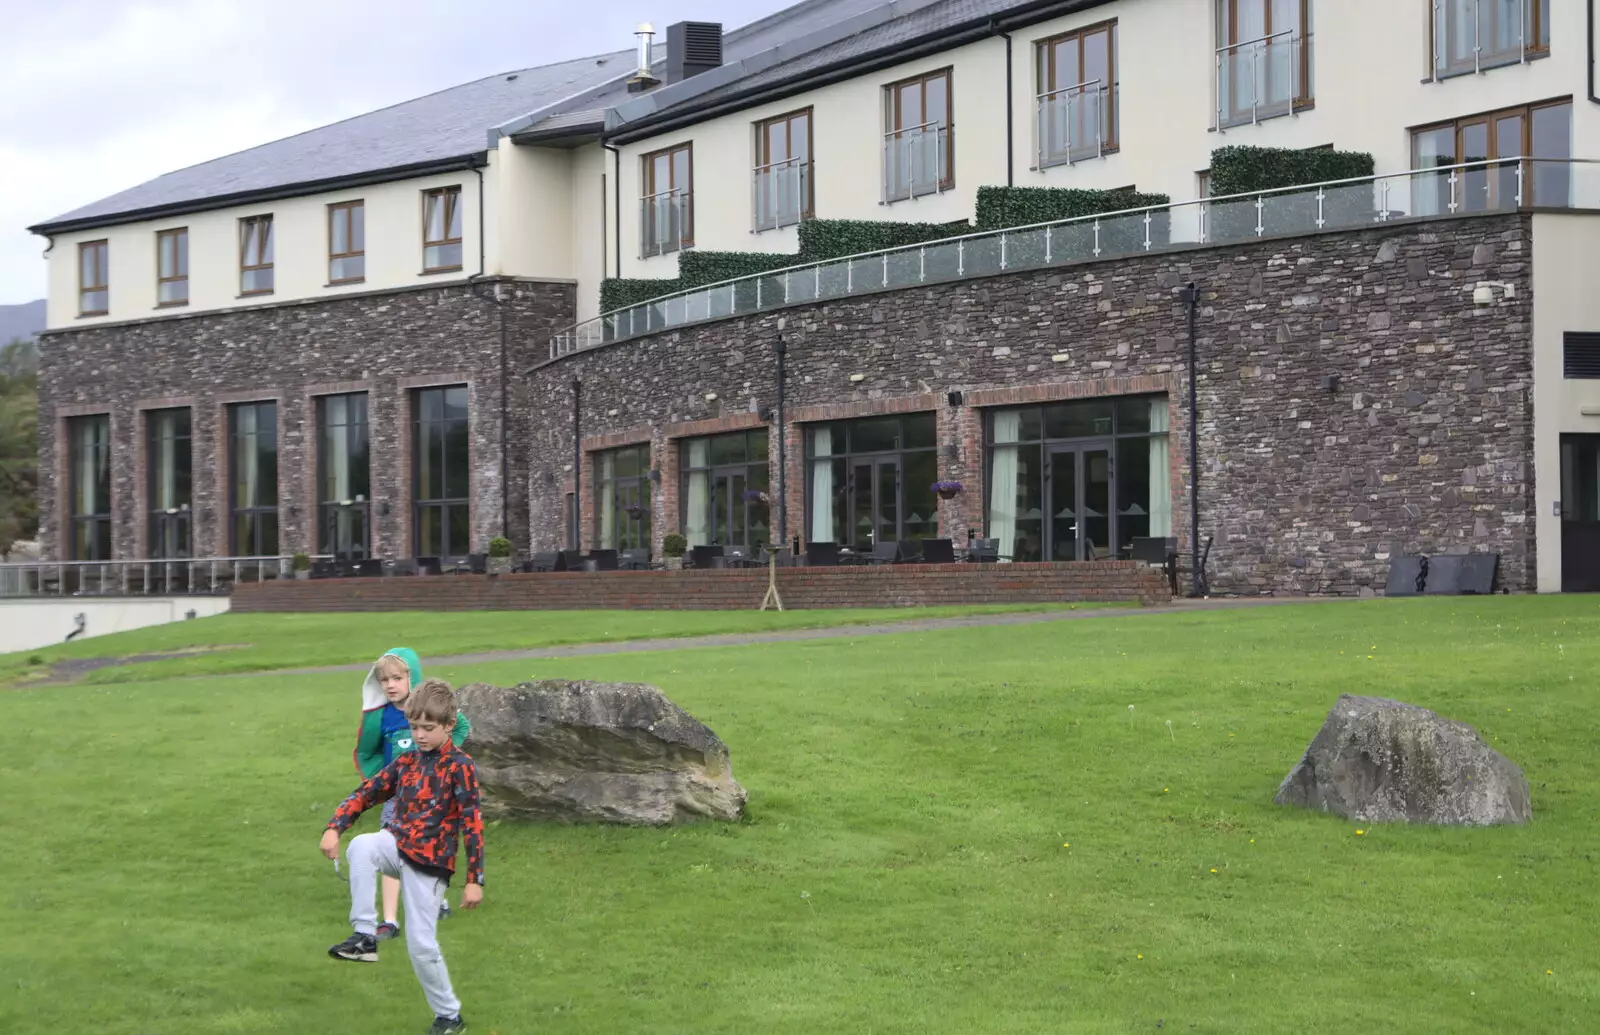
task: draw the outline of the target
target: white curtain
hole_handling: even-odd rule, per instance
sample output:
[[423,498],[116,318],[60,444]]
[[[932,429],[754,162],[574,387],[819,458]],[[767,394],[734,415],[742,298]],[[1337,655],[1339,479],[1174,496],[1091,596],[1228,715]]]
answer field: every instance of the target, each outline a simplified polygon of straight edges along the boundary
[[604,453],[601,459],[601,469],[599,481],[600,523],[598,549],[616,549],[615,510],[615,456],[611,453]]
[[710,471],[703,469],[709,466],[709,439],[691,439],[687,444],[687,466],[691,469],[688,476],[687,513],[684,533],[689,547],[708,545],[710,540]]
[[812,516],[809,542],[837,542],[833,523],[833,499],[834,493],[832,428],[822,427],[811,430],[812,455],[817,458],[812,465]]
[[260,476],[259,463],[257,411],[254,407],[247,406],[239,412],[239,449],[243,455],[239,457],[241,470],[239,481],[241,497],[236,503],[239,508],[254,507],[259,497],[259,486]]
[[176,480],[176,414],[170,412],[160,414],[158,433],[160,440],[160,450],[158,484],[159,498],[156,503],[155,509],[167,510],[177,505]]
[[1009,562],[1015,550],[1018,490],[1019,446],[1005,444],[1018,442],[1021,426],[1021,411],[998,411],[993,416],[993,442],[991,480],[991,495],[988,519],[989,537],[997,540],[1001,562]]
[[1169,412],[1167,399],[1163,398],[1151,402],[1150,427],[1153,436],[1149,441],[1149,455],[1150,511],[1149,532],[1150,537],[1169,537],[1172,533],[1171,474],[1169,464]]

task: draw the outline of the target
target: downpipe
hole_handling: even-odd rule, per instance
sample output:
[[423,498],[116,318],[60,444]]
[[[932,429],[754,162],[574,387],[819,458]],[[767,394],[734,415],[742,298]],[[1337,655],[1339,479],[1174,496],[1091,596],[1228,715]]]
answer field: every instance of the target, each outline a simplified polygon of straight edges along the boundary
[[1204,596],[1204,582],[1201,566],[1199,499],[1200,470],[1198,460],[1197,343],[1197,310],[1199,295],[1197,285],[1190,281],[1180,292],[1180,298],[1187,310],[1188,355],[1188,425],[1190,484],[1190,524],[1192,579],[1191,596],[1197,598]]

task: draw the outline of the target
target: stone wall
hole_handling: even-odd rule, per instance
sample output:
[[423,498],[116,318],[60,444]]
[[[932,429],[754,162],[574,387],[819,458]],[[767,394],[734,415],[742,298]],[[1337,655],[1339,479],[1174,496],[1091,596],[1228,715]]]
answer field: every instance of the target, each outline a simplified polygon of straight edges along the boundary
[[[1174,527],[1188,546],[1186,312],[1177,292],[1186,281],[1198,283],[1200,535],[1212,538],[1211,585],[1222,592],[1351,594],[1382,588],[1394,552],[1497,551],[1503,586],[1533,589],[1530,220],[1512,215],[1392,225],[1356,232],[1264,241],[896,291],[688,328],[546,362],[532,371],[529,398],[544,402],[525,411],[530,443],[530,543],[551,550],[565,543],[564,494],[573,490],[573,378],[581,380],[582,535],[591,536],[594,450],[650,441],[661,480],[652,521],[656,538],[678,527],[675,437],[749,425],[776,402],[775,347],[781,333],[789,354],[786,388],[789,534],[803,534],[802,422],[910,410],[937,411],[941,473],[974,489],[941,507],[941,530],[956,539],[983,527],[982,408],[1151,390],[1170,393]],[[1514,283],[1514,298],[1476,309],[1470,291],[1479,279]]]
[[[40,373],[41,539],[47,557],[64,556],[62,517],[67,506],[65,419],[74,415],[111,414],[113,539],[116,558],[142,558],[147,552],[145,410],[177,406],[192,407],[194,545],[197,556],[229,555],[226,437],[228,403],[275,398],[278,408],[280,551],[315,553],[315,397],[328,393],[368,391],[373,554],[391,557],[411,556],[410,390],[427,385],[469,384],[472,546],[480,551],[501,529],[501,453],[502,319],[512,415],[529,408],[528,384],[517,375],[537,358],[550,331],[573,320],[576,290],[572,284],[485,279],[475,287],[463,284],[253,307],[50,333],[42,340]],[[510,534],[515,540],[528,527],[525,436],[509,421]],[[502,307],[492,299],[497,284],[506,298]]]
[[[373,579],[281,580],[237,585],[233,591],[231,609],[237,613],[371,611],[562,610],[589,609],[670,610],[755,609],[763,602],[769,580],[765,569],[719,570],[524,574],[501,576],[396,577]],[[881,567],[785,568],[778,571],[779,588],[786,609],[880,608],[977,605],[999,603],[1139,602],[1148,605],[1170,603],[1170,591],[1163,573],[1128,561],[999,565],[946,564]]]

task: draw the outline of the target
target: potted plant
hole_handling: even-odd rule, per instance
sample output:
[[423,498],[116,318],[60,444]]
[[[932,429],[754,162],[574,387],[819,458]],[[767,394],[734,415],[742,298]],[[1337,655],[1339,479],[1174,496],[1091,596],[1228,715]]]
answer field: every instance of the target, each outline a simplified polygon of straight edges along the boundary
[[292,561],[292,568],[296,579],[305,580],[310,578],[311,561],[310,556],[302,552],[293,554]]
[[512,555],[513,551],[512,544],[509,539],[503,536],[496,536],[488,543],[487,573],[495,576],[509,574],[513,569]]
[[962,493],[964,488],[960,481],[948,480],[938,480],[931,485],[932,490],[944,500],[949,500]]
[[664,536],[662,550],[666,570],[682,570],[683,558],[688,548],[686,537],[680,533],[673,532]]

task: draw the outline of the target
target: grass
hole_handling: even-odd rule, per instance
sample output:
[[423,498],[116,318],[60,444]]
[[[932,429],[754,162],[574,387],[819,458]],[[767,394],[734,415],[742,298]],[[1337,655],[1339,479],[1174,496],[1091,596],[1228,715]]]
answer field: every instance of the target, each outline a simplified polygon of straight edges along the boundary
[[572,644],[891,623],[941,617],[1131,606],[1114,604],[1011,604],[949,607],[772,611],[615,611],[402,613],[223,615],[130,631],[37,650],[0,654],[0,687],[47,676],[53,663],[71,659],[121,658],[186,651],[200,651],[192,656],[101,668],[84,675],[84,683],[112,683],[350,664],[369,661],[395,645],[412,646],[426,659],[438,655],[541,648]]
[[[475,1031],[486,1033],[785,1033],[1336,1032],[1588,1031],[1600,993],[1592,885],[1598,851],[1600,602],[1592,598],[1510,598],[1352,603],[1085,621],[681,652],[439,668],[454,681],[567,676],[652,681],[723,736],[751,800],[747,822],[661,830],[503,825],[490,829],[486,906],[445,923],[442,941]],[[372,968],[334,963],[322,952],[345,933],[346,889],[314,848],[325,817],[351,786],[348,756],[358,690],[348,674],[23,689],[0,696],[11,747],[0,760],[0,812],[13,877],[0,899],[0,1031],[151,1032],[423,1031],[429,1018],[401,948]],[[1470,723],[1529,774],[1536,818],[1527,828],[1357,827],[1333,817],[1274,807],[1270,798],[1340,692],[1387,694]],[[349,639],[337,620],[326,620],[329,639]]]

